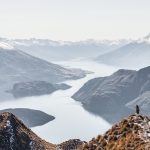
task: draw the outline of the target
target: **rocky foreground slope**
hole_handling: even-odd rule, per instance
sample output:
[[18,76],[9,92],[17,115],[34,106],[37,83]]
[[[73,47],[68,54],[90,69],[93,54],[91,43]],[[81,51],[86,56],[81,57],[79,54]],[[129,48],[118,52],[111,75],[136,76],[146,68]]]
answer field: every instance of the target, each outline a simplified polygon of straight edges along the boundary
[[95,138],[94,138],[89,142],[83,145],[82,149],[85,150],[149,150],[150,148],[150,120],[148,117],[139,115],[132,115],[127,118],[124,119],[120,122],[116,124],[109,130],[103,135],[99,135]]
[[24,125],[21,121],[16,118],[13,114],[5,112],[0,115],[0,150],[56,150],[55,145],[51,144],[46,142],[40,138]]
[[123,119],[123,120],[116,124],[112,126],[112,128],[102,135],[99,135],[95,138],[88,142],[82,142],[81,140],[77,139],[67,141],[57,145],[52,144],[48,143],[41,139],[36,135],[29,129],[19,120],[12,114],[10,113],[5,112],[0,115],[0,150],[149,150],[150,148],[150,119],[146,116],[139,115],[135,114]]

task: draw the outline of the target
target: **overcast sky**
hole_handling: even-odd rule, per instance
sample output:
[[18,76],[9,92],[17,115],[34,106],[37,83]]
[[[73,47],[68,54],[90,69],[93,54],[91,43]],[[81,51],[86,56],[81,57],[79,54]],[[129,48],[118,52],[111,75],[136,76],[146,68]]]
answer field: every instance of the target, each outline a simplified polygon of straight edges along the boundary
[[146,35],[150,32],[150,0],[0,0],[0,37],[19,38],[29,38],[33,37],[38,38],[48,38],[54,40],[72,40],[72,41],[88,39],[99,39],[97,40],[105,39],[136,38]]

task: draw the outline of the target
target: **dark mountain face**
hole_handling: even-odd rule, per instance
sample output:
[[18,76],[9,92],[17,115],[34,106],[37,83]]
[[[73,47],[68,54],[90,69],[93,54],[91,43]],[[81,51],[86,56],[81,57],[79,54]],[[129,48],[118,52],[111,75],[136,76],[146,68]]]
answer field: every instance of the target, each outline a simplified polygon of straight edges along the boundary
[[55,150],[55,145],[48,143],[41,139],[29,129],[19,120],[13,115],[10,113],[3,113],[1,114],[0,115],[0,149],[3,150],[47,150]]
[[141,68],[150,65],[150,58],[149,60],[150,52],[150,43],[148,42],[140,42],[137,41],[130,43],[115,50],[106,54],[100,56],[95,59],[97,61],[101,63],[106,63],[106,64],[118,66],[124,68]]
[[22,120],[22,121],[26,126],[30,127],[34,127],[43,125],[55,119],[56,118],[43,112],[38,110],[29,109],[25,108],[16,108],[14,109],[8,109],[0,110],[0,113],[4,112],[8,112],[12,113],[21,120]]
[[[111,75],[111,76],[93,79],[87,82],[78,92],[73,95],[73,98],[78,101],[82,102],[84,108],[93,113],[99,115],[103,117],[110,122],[114,122],[118,120],[122,117],[128,114],[132,111],[125,105],[135,99],[145,92],[150,91],[150,87],[148,83],[150,82],[150,67],[148,67],[142,69],[138,71],[128,70],[120,70]],[[149,113],[150,115],[150,110]]]
[[[32,79],[32,80],[39,79],[45,81],[55,82],[54,83],[69,79],[77,79],[81,77],[84,77],[84,72],[77,70],[66,69],[58,65],[50,63],[40,59],[27,54],[18,50],[5,50],[1,49],[0,52],[0,61],[1,59],[0,65],[1,69],[0,71],[1,75],[6,75],[7,72],[7,76],[14,76],[14,79],[23,77],[27,80]],[[79,71],[78,73],[76,72]]]
[[43,81],[51,83],[55,83],[70,79],[78,79],[84,77],[86,73],[84,71],[76,69],[66,69],[58,65],[54,64],[48,62],[32,56],[18,50],[13,49],[9,50],[4,49],[0,49],[0,75],[1,73],[0,80],[0,98],[1,100],[10,99],[13,97],[10,93],[6,92],[13,88],[13,86],[17,83],[27,82],[38,81]]

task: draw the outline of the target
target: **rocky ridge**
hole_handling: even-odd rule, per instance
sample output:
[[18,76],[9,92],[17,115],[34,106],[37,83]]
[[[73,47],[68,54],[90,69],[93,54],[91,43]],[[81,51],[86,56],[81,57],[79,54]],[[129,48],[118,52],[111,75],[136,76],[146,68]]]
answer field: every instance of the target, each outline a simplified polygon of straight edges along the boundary
[[116,124],[109,130],[103,135],[99,135],[95,138],[94,138],[89,142],[83,145],[82,150],[149,150],[150,148],[150,120],[147,116],[137,115],[132,115],[127,118],[124,118],[123,120]]
[[40,138],[29,129],[18,119],[12,114],[7,112],[0,114],[0,149],[3,150],[55,150],[56,146],[53,144],[48,143]]
[[18,119],[12,114],[7,112],[0,114],[0,149],[3,150],[57,150],[149,150],[150,148],[150,119],[146,116],[141,115],[137,114],[130,115],[129,117],[123,119],[119,122],[113,125],[112,128],[102,135],[99,135],[95,138],[88,142],[84,142],[78,139],[70,140],[57,145],[52,144],[48,143],[41,139],[36,135],[29,129]]

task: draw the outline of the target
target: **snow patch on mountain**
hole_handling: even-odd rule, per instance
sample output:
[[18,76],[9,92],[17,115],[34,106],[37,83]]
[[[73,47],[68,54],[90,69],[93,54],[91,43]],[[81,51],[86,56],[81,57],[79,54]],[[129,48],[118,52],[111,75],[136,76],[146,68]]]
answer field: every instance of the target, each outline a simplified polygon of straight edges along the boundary
[[10,121],[8,119],[6,123],[7,131],[8,132],[10,136],[9,140],[10,138],[10,149],[13,150],[14,140],[15,142],[14,137],[15,137],[13,128]]
[[11,45],[5,42],[1,41],[0,42],[0,48],[10,50],[14,49],[15,48]]

